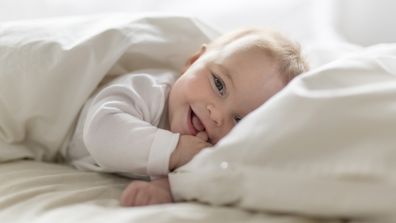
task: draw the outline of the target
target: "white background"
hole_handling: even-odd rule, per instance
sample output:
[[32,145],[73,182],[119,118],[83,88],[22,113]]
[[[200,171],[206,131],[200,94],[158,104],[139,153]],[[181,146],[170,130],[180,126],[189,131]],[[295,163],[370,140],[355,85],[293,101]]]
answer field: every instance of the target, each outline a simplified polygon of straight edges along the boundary
[[331,41],[338,38],[363,45],[369,45],[384,42],[396,42],[396,1],[390,0],[201,0],[197,1],[181,0],[0,0],[0,21],[19,20],[60,16],[80,15],[117,12],[135,13],[147,12],[180,14],[194,16],[203,20],[222,31],[228,30],[243,26],[270,26],[290,34],[299,40],[308,41],[319,38],[325,41]]

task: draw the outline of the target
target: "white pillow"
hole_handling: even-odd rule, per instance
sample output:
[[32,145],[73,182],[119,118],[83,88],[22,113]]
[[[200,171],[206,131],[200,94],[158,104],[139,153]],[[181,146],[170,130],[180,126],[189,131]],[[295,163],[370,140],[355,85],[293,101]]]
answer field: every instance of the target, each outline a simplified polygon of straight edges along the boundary
[[4,161],[24,158],[33,158],[39,160],[54,160],[57,154],[65,148],[79,111],[85,101],[102,80],[106,74],[117,75],[137,69],[158,67],[163,68],[180,69],[188,56],[198,49],[202,43],[208,42],[216,33],[195,19],[176,16],[156,16],[111,14],[107,15],[84,17],[73,17],[32,21],[12,22],[0,24],[0,161]]
[[249,115],[213,148],[207,149],[196,156],[191,162],[169,175],[173,195],[178,200],[195,200],[220,205],[234,205],[241,208],[282,213],[292,213],[317,217],[389,218],[393,219],[396,208],[396,43],[367,48],[315,69],[295,79],[285,89]]

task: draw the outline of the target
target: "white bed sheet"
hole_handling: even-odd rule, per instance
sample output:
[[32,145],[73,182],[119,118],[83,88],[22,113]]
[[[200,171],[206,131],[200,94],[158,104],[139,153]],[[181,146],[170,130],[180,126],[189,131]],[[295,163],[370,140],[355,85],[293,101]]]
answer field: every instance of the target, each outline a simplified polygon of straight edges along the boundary
[[51,223],[56,222],[60,223],[81,222],[87,223],[96,222],[113,222],[122,223],[126,222],[155,223],[182,223],[189,222],[216,223],[223,222],[238,223],[242,222],[257,223],[261,222],[282,223],[334,223],[339,221],[323,220],[318,220],[286,215],[260,213],[227,207],[212,206],[198,203],[180,203],[142,207],[128,208],[120,207],[118,199],[123,189],[130,180],[113,175],[78,171],[71,167],[63,165],[29,161],[18,161],[0,164],[0,213],[0,223],[22,223],[26,222],[33,223]]

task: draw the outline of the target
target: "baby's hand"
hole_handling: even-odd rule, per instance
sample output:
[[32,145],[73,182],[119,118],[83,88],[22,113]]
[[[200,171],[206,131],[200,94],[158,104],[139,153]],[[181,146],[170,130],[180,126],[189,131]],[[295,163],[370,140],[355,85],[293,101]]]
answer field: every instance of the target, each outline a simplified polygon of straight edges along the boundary
[[185,164],[190,161],[193,157],[203,149],[207,147],[211,147],[213,145],[209,143],[208,142],[208,135],[204,132],[199,132],[196,136],[188,135],[181,135],[177,146],[171,155],[169,163],[169,169],[172,171],[177,168]]
[[143,181],[139,181],[135,180],[130,183],[123,192],[121,196],[121,206],[141,206],[159,204],[170,203],[174,200],[172,200],[168,178],[162,178],[160,179],[154,180],[150,182]]
[[196,136],[197,137],[206,142],[207,142],[209,138],[208,137],[207,133],[205,132],[198,132]]

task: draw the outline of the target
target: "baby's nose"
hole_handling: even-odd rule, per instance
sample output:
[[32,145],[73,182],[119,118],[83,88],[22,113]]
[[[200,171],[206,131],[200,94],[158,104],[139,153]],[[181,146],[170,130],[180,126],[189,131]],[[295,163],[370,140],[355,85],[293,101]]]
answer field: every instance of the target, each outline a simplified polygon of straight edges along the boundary
[[217,127],[221,127],[223,124],[223,116],[220,110],[216,109],[213,105],[208,105],[207,108],[209,112],[209,115],[212,121],[214,122]]

